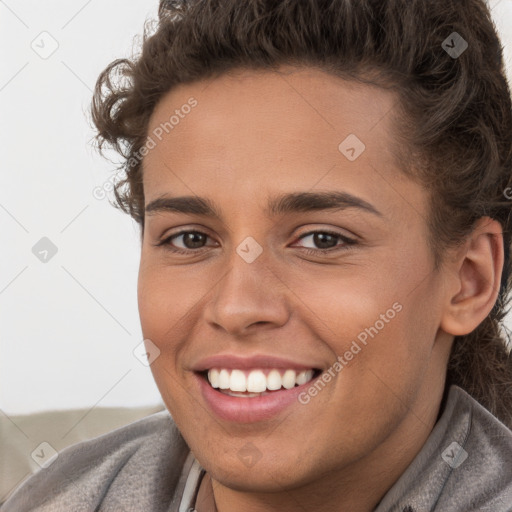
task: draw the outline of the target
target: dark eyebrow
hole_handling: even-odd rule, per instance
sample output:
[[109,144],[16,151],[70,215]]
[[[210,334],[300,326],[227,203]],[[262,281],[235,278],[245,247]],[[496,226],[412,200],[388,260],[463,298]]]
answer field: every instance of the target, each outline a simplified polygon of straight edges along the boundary
[[[290,213],[324,210],[336,211],[351,208],[357,208],[381,217],[384,216],[375,207],[366,201],[349,193],[336,191],[337,192],[300,192],[283,194],[268,200],[267,213],[274,216]],[[221,219],[222,215],[220,210],[208,199],[195,196],[168,197],[164,196],[150,202],[145,209],[145,213],[175,212],[189,214],[194,214]]]

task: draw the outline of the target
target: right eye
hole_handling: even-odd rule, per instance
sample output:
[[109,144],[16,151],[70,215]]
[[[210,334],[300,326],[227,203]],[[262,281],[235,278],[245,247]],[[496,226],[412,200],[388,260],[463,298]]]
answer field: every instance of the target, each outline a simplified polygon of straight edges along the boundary
[[[184,254],[189,254],[195,252],[200,252],[197,250],[206,247],[202,245],[209,237],[206,233],[196,230],[183,230],[167,237],[157,244],[155,245],[164,247],[165,249],[175,253]],[[181,237],[182,237],[182,242],[183,248],[175,247],[172,241]]]

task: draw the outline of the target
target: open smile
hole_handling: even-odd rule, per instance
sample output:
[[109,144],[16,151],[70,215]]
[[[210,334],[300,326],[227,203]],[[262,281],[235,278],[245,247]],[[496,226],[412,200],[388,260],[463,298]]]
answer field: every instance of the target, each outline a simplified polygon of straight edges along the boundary
[[291,369],[279,369],[275,368],[271,369],[266,368],[249,370],[221,368],[213,368],[206,372],[206,377],[211,387],[227,395],[245,398],[264,396],[270,393],[284,389],[288,390],[305,384],[309,382],[320,373],[320,370],[313,369],[298,371]]
[[208,409],[214,413],[218,418],[226,421],[238,423],[253,423],[272,419],[280,413],[294,404],[299,405],[298,397],[323,371],[313,368],[299,371],[291,369],[266,368],[242,369],[217,367],[194,373],[202,396]]

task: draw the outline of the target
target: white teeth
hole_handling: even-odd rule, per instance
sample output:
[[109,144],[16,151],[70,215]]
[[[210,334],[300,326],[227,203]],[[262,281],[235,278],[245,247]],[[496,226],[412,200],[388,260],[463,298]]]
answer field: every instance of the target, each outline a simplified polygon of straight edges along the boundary
[[281,388],[282,386],[282,380],[279,371],[274,369],[270,371],[267,377],[267,381],[266,385],[267,389],[272,390],[277,390]]
[[208,372],[208,376],[211,386],[214,388],[219,388],[219,371],[216,369],[212,369]]
[[295,382],[296,372],[293,370],[286,370],[283,376],[282,380],[282,384],[286,389],[290,389],[294,387],[295,386]]
[[230,391],[243,392],[247,391],[247,386],[245,374],[240,370],[232,370],[229,382],[229,387]]
[[[297,385],[302,385],[312,380],[314,373],[312,369],[302,371],[298,373],[292,369],[288,369],[281,375],[280,371],[276,369],[272,369],[267,375],[260,369],[250,371],[247,375],[243,370],[233,369],[234,370],[212,368],[208,372],[208,379],[212,387],[229,392],[234,392],[234,396],[246,396],[244,397],[257,396],[261,393],[266,394],[266,390],[273,391],[278,390],[282,388],[291,389]],[[238,395],[238,393],[248,392],[242,395]]]
[[251,371],[247,379],[247,391],[252,392],[261,392],[265,391],[267,387],[267,383],[265,375],[262,371],[257,370],[255,371]]
[[304,384],[310,380],[311,380],[312,376],[309,371],[304,371],[302,372],[301,372],[297,375],[296,380],[297,384],[300,385]]
[[230,383],[230,375],[228,371],[224,369],[220,371],[219,377],[219,381],[218,381],[220,390],[221,389],[229,389]]

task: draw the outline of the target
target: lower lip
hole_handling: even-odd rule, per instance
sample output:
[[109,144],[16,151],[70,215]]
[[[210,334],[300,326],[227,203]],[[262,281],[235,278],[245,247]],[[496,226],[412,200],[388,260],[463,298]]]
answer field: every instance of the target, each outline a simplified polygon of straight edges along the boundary
[[223,393],[211,387],[205,378],[201,375],[196,373],[195,376],[198,380],[202,395],[211,410],[220,418],[231,422],[248,423],[268,420],[274,417],[294,403],[300,405],[298,399],[299,394],[315,382],[315,378],[305,384],[289,389],[284,389],[267,394],[267,395],[255,397],[234,397]]

